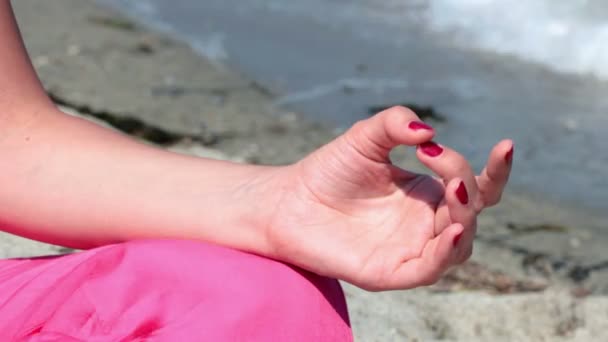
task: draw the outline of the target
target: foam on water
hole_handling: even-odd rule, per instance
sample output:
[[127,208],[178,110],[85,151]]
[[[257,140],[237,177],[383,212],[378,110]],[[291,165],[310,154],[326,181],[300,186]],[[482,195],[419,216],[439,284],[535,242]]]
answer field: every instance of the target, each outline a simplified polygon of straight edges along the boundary
[[399,43],[398,33],[412,28],[412,24],[425,26],[432,31],[450,35],[454,42],[466,48],[473,48],[514,55],[523,59],[544,64],[556,71],[591,75],[608,80],[608,3],[604,0],[571,0],[565,1],[543,0],[510,1],[502,0],[357,0],[311,0],[304,2],[286,2],[279,0],[254,0],[243,2],[252,6],[263,6],[271,10],[310,16],[322,22],[336,26],[347,25],[357,29],[357,34],[376,39],[390,38],[394,43]]
[[498,0],[433,0],[428,3],[428,18],[430,27],[441,32],[452,32],[460,45],[472,46],[497,52],[512,54],[522,58],[545,64],[557,71],[591,74],[608,80],[608,2],[601,0],[573,0],[563,1],[541,0],[512,1]]
[[[572,0],[564,1],[542,0],[511,1],[501,0],[311,0],[298,2],[278,0],[246,0],[234,3],[236,12],[245,15],[253,9],[263,9],[288,15],[307,16],[327,27],[351,27],[354,34],[370,39],[390,40],[394,44],[401,44],[400,36],[414,28],[423,28],[449,37],[452,42],[462,47],[485,50],[513,55],[525,60],[537,62],[561,72],[587,74],[608,80],[608,3],[604,0]],[[157,16],[153,3],[163,3],[165,0],[141,1],[130,4],[125,0],[99,0],[108,3],[121,3],[134,7],[137,12],[149,17]],[[198,47],[206,53],[206,49],[213,50],[207,56],[225,58],[224,51],[218,52],[217,40]],[[176,8],[187,4],[175,4]]]

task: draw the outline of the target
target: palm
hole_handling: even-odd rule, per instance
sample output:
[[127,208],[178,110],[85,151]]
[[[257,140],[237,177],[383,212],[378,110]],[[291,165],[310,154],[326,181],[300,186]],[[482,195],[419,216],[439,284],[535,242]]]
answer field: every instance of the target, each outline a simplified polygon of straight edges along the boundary
[[[293,261],[317,259],[315,272],[342,278],[357,277],[359,273],[377,275],[376,283],[380,282],[405,261],[418,257],[429,240],[434,237],[436,209],[443,199],[443,185],[432,177],[412,174],[397,168],[389,163],[372,161],[360,155],[358,151],[349,148],[337,149],[331,145],[297,164],[295,186],[283,199],[277,211],[275,224],[284,235],[278,238],[286,242],[279,245],[286,249],[280,254],[293,256]],[[342,269],[345,274],[332,274],[331,269]],[[289,241],[299,241],[297,245],[286,243]],[[309,269],[310,265],[302,265]]]

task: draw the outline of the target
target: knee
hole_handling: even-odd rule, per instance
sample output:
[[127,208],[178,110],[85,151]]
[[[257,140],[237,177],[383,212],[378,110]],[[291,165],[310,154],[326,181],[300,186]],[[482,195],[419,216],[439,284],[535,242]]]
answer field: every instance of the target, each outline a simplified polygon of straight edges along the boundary
[[230,312],[238,312],[239,329],[260,331],[260,325],[269,324],[268,328],[271,332],[274,326],[292,327],[297,330],[315,332],[321,334],[328,329],[346,334],[350,333],[350,329],[345,299],[338,281],[307,272],[274,260],[251,254],[201,242],[171,240],[133,241],[123,245],[125,269],[136,272],[138,281],[163,284],[170,283],[174,285],[174,296],[187,296],[191,303],[205,303],[201,307],[204,312],[211,307],[221,308]]

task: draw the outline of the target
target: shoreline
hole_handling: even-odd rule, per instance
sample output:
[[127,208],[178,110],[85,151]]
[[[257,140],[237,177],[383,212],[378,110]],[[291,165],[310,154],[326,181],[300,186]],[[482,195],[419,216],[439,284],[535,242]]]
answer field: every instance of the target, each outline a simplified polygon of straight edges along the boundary
[[[155,32],[91,1],[59,0],[52,2],[23,0],[13,3],[30,56],[47,90],[71,110],[132,131],[124,131],[138,139],[157,139],[156,144],[181,152],[260,164],[283,164],[296,161],[312,150],[330,141],[338,131],[307,120],[298,114],[275,107],[272,95],[237,71],[216,64],[200,56],[188,46],[162,33]],[[583,340],[587,337],[601,340],[608,322],[593,321],[593,314],[602,317],[608,307],[608,266],[593,269],[608,261],[604,251],[608,241],[608,229],[605,218],[582,209],[509,191],[499,206],[484,213],[479,220],[479,235],[471,265],[479,267],[457,269],[444,287],[376,294],[345,286],[356,336],[359,340],[394,340],[400,338],[430,340],[507,340],[520,337],[530,341],[545,339]],[[66,252],[59,248],[27,241],[0,233],[0,257],[26,256]],[[421,171],[419,164],[400,150],[395,154],[397,163]],[[473,316],[460,316],[459,301],[466,304]],[[548,290],[541,290],[513,284],[542,284]],[[139,121],[140,126],[124,125],[124,119]],[[519,331],[510,332],[501,327],[503,323]],[[528,322],[535,314],[538,327]],[[476,324],[485,327],[476,333]],[[574,315],[576,319],[572,326],[568,325]],[[593,298],[594,304],[584,298]]]
[[[198,52],[228,66],[274,90],[277,96],[275,102],[316,121],[345,126],[357,119],[364,118],[371,107],[411,101],[421,106],[431,105],[448,119],[447,123],[435,125],[441,142],[463,152],[476,168],[485,164],[486,151],[498,138],[512,137],[517,145],[515,160],[517,171],[513,175],[511,185],[521,185],[522,189],[545,194],[552,199],[570,199],[578,205],[607,209],[608,193],[600,189],[608,187],[605,175],[608,165],[601,152],[608,141],[602,132],[608,123],[602,110],[608,106],[604,95],[608,90],[608,82],[599,83],[582,75],[556,73],[542,65],[510,56],[475,50],[456,44],[447,36],[427,31],[424,23],[411,23],[411,30],[394,27],[395,35],[389,27],[380,23],[382,17],[408,17],[404,12],[387,13],[385,7],[375,4],[320,0],[317,7],[310,4],[270,6],[275,0],[252,1],[232,3],[214,0],[192,5],[192,10],[155,0],[149,0],[136,4],[112,0],[97,0],[114,7],[153,28],[159,28],[193,47]],[[325,12],[327,7],[346,8],[358,9],[362,7],[377,8],[379,12],[372,16],[362,11],[338,28],[331,19],[346,19],[341,11]],[[408,20],[401,20],[401,24],[409,27]],[[475,142],[462,136],[475,136]],[[256,22],[257,17],[266,18],[263,22]]]
[[[275,105],[277,97],[274,90],[266,87],[249,77],[235,66],[226,64],[214,59],[210,59],[201,52],[194,48],[185,40],[179,37],[174,30],[157,23],[149,23],[134,15],[124,13],[110,5],[92,1],[96,5],[110,13],[117,13],[122,19],[114,21],[94,20],[89,22],[100,27],[111,28],[128,31],[154,32],[153,35],[159,36],[166,42],[175,42],[180,47],[195,53],[197,57],[206,61],[211,68],[215,68],[241,80],[240,86],[249,87],[254,93],[258,92],[265,99],[263,109],[266,113],[255,112],[256,116],[252,121],[259,120],[265,125],[274,118],[278,120],[278,124],[271,124],[266,129],[281,136],[282,130],[294,129],[294,127],[278,127],[292,123],[305,126],[301,130],[318,130],[318,136],[327,140],[310,143],[314,147],[303,148],[304,153],[310,151],[332,139],[345,128],[340,125],[333,125],[328,122],[322,122],[311,120],[303,114]],[[530,192],[522,185],[510,185],[508,189],[509,195],[533,202],[541,201],[551,206],[580,213],[583,216],[591,216],[597,219],[605,219],[608,227],[608,214],[604,208],[584,206],[574,200],[559,198],[546,193]],[[212,131],[210,136],[204,136],[206,132],[199,130],[192,130],[191,126],[177,126],[176,133],[180,135],[203,135],[202,141],[214,140],[226,132],[226,140],[246,138],[231,136],[237,132],[226,130],[218,129],[215,137]],[[159,94],[169,95],[173,93],[177,98],[189,93],[204,92],[208,90],[192,87],[171,85],[164,88],[160,87],[152,90]],[[292,162],[300,158],[286,158],[278,156],[264,156],[259,157],[253,156],[252,162],[259,162],[271,164],[279,164]],[[238,153],[236,148],[230,142],[224,141],[217,144],[209,144],[231,155]],[[157,126],[172,126],[171,120],[164,122],[135,114],[137,118],[143,118],[146,123],[161,123]],[[402,154],[398,154],[398,162],[419,166],[412,163]],[[445,118],[440,115],[439,120],[431,118],[434,123],[445,124]],[[114,112],[119,116],[125,114],[130,117],[133,113]],[[219,87],[210,91],[224,91]],[[74,102],[77,107],[83,104],[79,102]],[[135,50],[142,47],[136,45]],[[86,103],[91,101],[82,101]]]

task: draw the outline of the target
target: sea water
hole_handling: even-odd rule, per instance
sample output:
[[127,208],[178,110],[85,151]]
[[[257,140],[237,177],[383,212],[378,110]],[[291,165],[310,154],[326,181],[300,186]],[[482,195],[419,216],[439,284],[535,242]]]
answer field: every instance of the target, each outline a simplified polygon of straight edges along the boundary
[[438,141],[462,151],[478,169],[484,164],[490,146],[500,138],[509,137],[516,141],[516,156],[512,187],[558,200],[601,210],[608,209],[608,32],[608,2],[601,0],[577,0],[561,1],[543,0],[515,1],[481,0],[311,0],[303,1],[265,0],[210,0],[202,1],[138,0],[99,0],[115,6],[185,40],[202,54],[218,62],[234,66],[276,93],[278,105],[302,112],[313,119],[344,127],[367,116],[369,106],[408,103],[432,106],[447,119],[445,123],[433,123],[438,131]]

